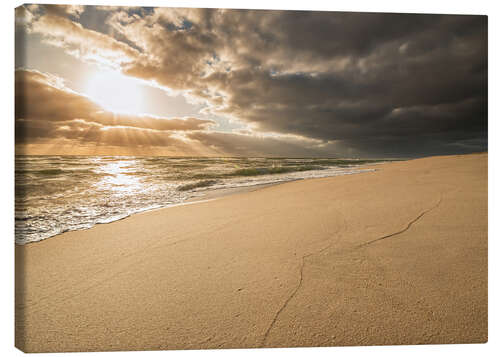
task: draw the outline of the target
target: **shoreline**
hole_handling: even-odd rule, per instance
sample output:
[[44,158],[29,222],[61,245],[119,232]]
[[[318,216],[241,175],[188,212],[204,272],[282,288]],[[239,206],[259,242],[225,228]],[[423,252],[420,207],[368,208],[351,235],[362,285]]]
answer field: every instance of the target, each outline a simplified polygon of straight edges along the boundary
[[69,229],[55,235],[34,241],[22,243],[15,241],[15,245],[19,245],[21,246],[40,242],[57,237],[69,232],[80,231],[86,231],[102,224],[109,224],[123,220],[135,215],[143,214],[148,212],[186,205],[210,201],[233,195],[249,192],[251,192],[272,186],[285,184],[297,181],[330,178],[340,176],[366,173],[364,172],[376,171],[376,169],[370,166],[392,163],[388,161],[388,162],[379,163],[362,166],[364,165],[354,167],[361,169],[365,169],[368,171],[339,175],[335,175],[323,177],[301,178],[270,183],[258,183],[253,185],[224,188],[214,189],[208,189],[201,191],[196,191],[192,193],[207,192],[201,196],[193,196],[188,198],[183,202],[166,205],[161,207],[151,208],[129,214],[125,216],[108,222],[96,223],[88,228],[76,229]]
[[358,175],[347,175],[289,182],[208,201],[145,212],[83,231],[72,231],[32,244],[16,245],[16,346],[25,352],[151,350],[277,347],[467,343],[485,343],[488,338],[487,251],[487,154],[427,158],[382,164],[382,169]]
[[241,193],[251,192],[265,188],[265,187],[283,184],[290,182],[297,181],[298,180],[279,182],[267,184],[261,184],[245,187],[238,187],[226,189],[218,189],[212,191],[228,191],[217,194],[187,198],[184,202],[172,204],[161,207],[153,208],[129,214],[121,218],[108,222],[97,223],[90,227],[86,228],[71,230],[67,230],[52,236],[35,241],[23,243],[14,242],[16,246],[24,246],[39,243],[49,239],[56,238],[67,233],[71,232],[88,231],[99,225],[107,225],[124,220],[136,215],[146,214],[150,212],[172,208],[174,207],[190,205],[207,202],[219,199],[227,196],[240,194]]

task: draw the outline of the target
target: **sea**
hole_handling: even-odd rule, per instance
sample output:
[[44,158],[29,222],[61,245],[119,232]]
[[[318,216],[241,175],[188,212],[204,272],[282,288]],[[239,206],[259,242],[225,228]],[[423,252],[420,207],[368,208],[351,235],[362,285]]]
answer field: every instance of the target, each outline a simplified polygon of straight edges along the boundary
[[364,165],[382,162],[378,160],[289,158],[215,158],[103,156],[15,156],[15,240],[18,245],[39,241],[68,231],[86,229],[98,224],[110,223],[136,213],[203,199],[209,195],[235,190],[310,178],[317,178],[360,173],[369,170]]

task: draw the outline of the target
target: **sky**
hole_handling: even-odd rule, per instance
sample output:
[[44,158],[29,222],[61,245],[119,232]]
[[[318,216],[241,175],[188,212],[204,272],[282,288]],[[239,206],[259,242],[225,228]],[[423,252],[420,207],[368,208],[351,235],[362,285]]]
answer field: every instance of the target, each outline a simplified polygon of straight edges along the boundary
[[116,7],[67,5],[26,5],[16,9],[16,154],[216,156],[342,157],[387,158],[470,153],[487,150],[487,18],[482,16],[250,10]]

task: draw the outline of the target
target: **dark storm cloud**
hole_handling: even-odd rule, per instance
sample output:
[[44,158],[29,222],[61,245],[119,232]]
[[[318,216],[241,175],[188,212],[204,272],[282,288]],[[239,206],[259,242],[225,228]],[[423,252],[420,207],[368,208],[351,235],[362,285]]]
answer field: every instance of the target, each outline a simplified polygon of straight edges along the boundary
[[[326,141],[336,140],[353,149],[361,149],[367,154],[407,156],[482,150],[486,149],[487,117],[487,48],[486,17],[462,16],[245,11],[219,11],[204,10],[196,15],[187,14],[183,17],[193,23],[192,28],[182,32],[165,30],[172,39],[165,49],[156,48],[160,57],[176,48],[178,65],[167,55],[161,66],[167,75],[154,75],[144,67],[129,67],[130,73],[140,76],[142,72],[168,86],[191,88],[195,94],[216,106],[215,112],[223,112],[255,125],[258,130],[294,134]],[[170,79],[173,73],[187,74]],[[134,20],[125,27],[133,30]],[[203,59],[209,66],[203,66]]]
[[[106,59],[112,61],[120,54],[127,59],[115,61],[125,73],[178,90],[205,102],[210,112],[220,115],[224,114],[250,124],[254,131],[290,134],[321,141],[334,155],[357,151],[366,156],[412,156],[487,150],[487,17],[481,16],[428,15],[283,11],[264,11],[156,8],[143,11],[111,10],[107,20],[108,34],[76,27],[78,36],[69,37],[59,36],[72,15],[64,17],[64,21],[37,15],[40,25],[32,30],[57,38],[60,46],[70,50],[82,41],[90,41],[108,51]],[[85,59],[85,47],[80,46],[80,55]]]

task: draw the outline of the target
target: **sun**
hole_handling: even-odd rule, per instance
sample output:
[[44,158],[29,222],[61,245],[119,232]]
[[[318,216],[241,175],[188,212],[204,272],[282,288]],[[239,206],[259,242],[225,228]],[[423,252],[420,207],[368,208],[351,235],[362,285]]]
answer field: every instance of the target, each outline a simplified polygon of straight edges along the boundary
[[91,76],[87,82],[86,93],[90,98],[104,109],[116,113],[139,114],[143,113],[143,85],[137,80],[115,71],[108,70],[106,71],[100,71]]

